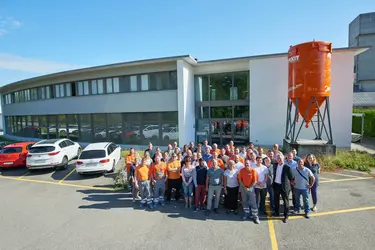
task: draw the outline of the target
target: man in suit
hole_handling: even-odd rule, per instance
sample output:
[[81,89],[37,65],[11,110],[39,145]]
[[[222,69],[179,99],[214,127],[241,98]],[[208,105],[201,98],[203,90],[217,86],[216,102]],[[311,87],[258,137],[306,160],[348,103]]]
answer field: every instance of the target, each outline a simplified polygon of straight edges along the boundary
[[289,211],[289,198],[288,198],[291,188],[291,183],[293,183],[294,179],[290,166],[284,163],[284,157],[281,153],[276,156],[277,163],[274,166],[273,184],[274,194],[274,201],[275,209],[274,216],[279,216],[280,198],[280,194],[284,204],[284,217],[283,222],[286,223],[288,219]]

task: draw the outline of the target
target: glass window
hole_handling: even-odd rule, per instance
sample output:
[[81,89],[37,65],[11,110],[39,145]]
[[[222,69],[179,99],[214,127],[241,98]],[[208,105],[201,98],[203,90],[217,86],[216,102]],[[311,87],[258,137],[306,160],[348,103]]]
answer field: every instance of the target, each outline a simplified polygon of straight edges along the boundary
[[211,118],[232,118],[232,108],[231,106],[229,107],[211,107]]
[[179,137],[178,122],[178,112],[162,112],[161,114],[162,128],[162,140],[160,143],[161,146],[165,146],[175,141],[179,142],[178,141]]
[[148,75],[141,75],[141,89],[142,91],[146,91],[149,90],[149,82]]
[[104,114],[93,114],[93,121],[94,133],[95,141],[98,142],[102,142],[107,141],[107,132],[106,119],[106,115]]
[[210,76],[210,99],[211,101],[222,100],[230,100],[230,96],[232,84],[232,74],[215,74]]
[[33,135],[32,137],[34,138],[38,138],[40,135],[39,117],[37,116],[31,116],[32,123]]
[[9,135],[13,135],[13,127],[12,118],[11,116],[7,116],[5,117],[6,127],[6,133]]
[[176,71],[172,71],[171,73],[170,71],[170,89],[177,89],[177,73]]
[[237,72],[239,73],[234,73],[234,80],[232,90],[232,99],[234,100],[238,100],[249,99],[249,73],[247,72]]
[[34,137],[34,129],[32,123],[31,116],[26,116],[25,119],[25,127],[23,129],[23,136],[31,138]]
[[137,77],[138,76],[130,76],[130,91],[136,91],[138,90]]
[[107,80],[106,78],[106,93],[113,93],[113,80],[112,78],[108,78]]
[[[196,125],[196,131],[197,137],[196,142],[199,143],[203,143],[203,141],[208,139],[209,131],[209,127],[210,127],[208,119],[198,119]],[[213,131],[213,126],[211,130]]]
[[67,97],[72,96],[71,91],[72,87],[71,89],[71,83],[67,83],[66,86],[66,95]]
[[123,92],[129,92],[130,90],[130,76],[124,76],[119,78],[119,92],[125,93]]
[[66,115],[59,115],[57,116],[58,120],[58,137],[61,138],[67,138],[67,129],[66,122],[67,124]]
[[141,143],[140,136],[140,130],[141,118],[142,114],[140,113],[124,113],[123,116],[123,133],[124,131],[123,138],[123,143],[126,144],[139,144]]
[[59,85],[60,89],[60,97],[64,97],[65,96],[65,92],[64,89],[65,85],[63,84],[61,84]]
[[46,86],[45,89],[45,93],[46,99],[50,99],[51,97],[51,86]]
[[93,80],[92,79],[91,84],[92,90],[91,88],[92,92],[91,90],[92,95],[96,95],[98,91],[97,90],[97,80]]
[[60,96],[60,86],[58,85],[54,85],[55,88],[54,95],[55,98],[59,98]]
[[83,86],[83,82],[79,82],[77,83],[78,87],[78,94],[79,96],[84,95]]
[[200,119],[209,118],[209,108],[207,107],[196,107],[196,119]]
[[47,116],[39,116],[39,121],[40,131],[39,138],[44,139],[46,139],[48,136],[48,129]]
[[92,142],[93,140],[92,126],[91,119],[91,115],[87,114],[82,114],[84,115],[78,115],[80,123],[79,130],[79,141],[84,142]]
[[98,93],[99,94],[103,94],[104,92],[104,86],[103,81],[104,80],[100,79],[98,81],[97,79]]
[[207,76],[198,76],[196,77],[195,78],[195,100],[198,101],[209,101],[209,77]]
[[67,128],[68,132],[68,138],[75,141],[79,139],[79,132],[78,119],[78,115],[66,115]]
[[150,76],[149,81],[150,81],[149,86],[150,84],[150,90],[157,90],[170,89],[170,81],[169,72],[165,72],[161,73],[157,73],[151,74],[148,76]]
[[34,88],[30,90],[31,100],[37,100],[38,99],[37,96],[37,90],[38,89]]
[[107,117],[108,129],[109,139],[110,141],[118,144],[122,144],[123,129],[122,128],[122,117],[121,113],[115,113],[111,114],[108,114]]
[[49,115],[51,116],[48,116],[48,129],[49,139],[56,139],[57,137],[58,130],[56,122],[57,120],[57,116],[53,115]]
[[143,121],[143,127],[141,133],[141,138],[143,139],[143,143],[141,144],[146,144],[150,142],[156,145],[160,145],[159,141],[161,129],[160,128],[159,117],[159,113],[155,112],[152,112],[148,113],[143,113],[142,117]]
[[234,118],[249,118],[249,106],[235,106],[234,109]]
[[106,156],[106,152],[105,150],[101,150],[97,149],[99,150],[87,150],[82,152],[79,158],[80,159],[94,159],[105,158]]
[[115,93],[119,93],[119,78],[115,77],[117,78],[113,78],[113,92]]
[[89,95],[89,85],[88,81],[84,81],[83,84],[84,91],[84,95]]

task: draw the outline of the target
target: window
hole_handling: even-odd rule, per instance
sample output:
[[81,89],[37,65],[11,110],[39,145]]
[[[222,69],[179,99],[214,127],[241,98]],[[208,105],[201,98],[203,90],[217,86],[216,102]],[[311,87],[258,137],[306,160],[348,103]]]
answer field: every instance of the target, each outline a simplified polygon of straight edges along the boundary
[[211,101],[222,100],[230,100],[230,96],[232,84],[232,74],[216,74],[210,76],[210,88],[211,86],[210,93],[210,99]]
[[30,90],[30,99],[33,100],[37,100],[38,98],[37,94],[37,90],[38,89],[34,88]]
[[150,90],[155,90],[170,89],[169,73],[167,72],[163,72],[165,73],[158,73],[150,74],[150,79],[149,77],[150,83]]
[[107,141],[107,134],[108,132],[106,122],[106,114],[93,114],[93,121],[92,121],[94,129],[94,133],[95,141],[98,142],[102,142]]
[[92,95],[96,95],[98,93],[97,88],[97,80],[92,80],[91,83],[91,91]]
[[176,71],[172,71],[171,73],[170,71],[170,89],[177,89],[177,73]]
[[15,92],[14,95],[15,103],[18,103],[19,101],[19,92]]
[[65,92],[64,89],[65,85],[64,84],[60,84],[59,86],[60,90],[60,97],[64,97],[65,96]]
[[69,97],[72,96],[71,89],[72,91],[72,87],[71,83],[67,83],[65,87],[66,87],[66,91],[65,96]]
[[234,100],[247,100],[249,97],[249,73],[247,72],[237,72],[239,73],[234,73],[233,82],[233,86],[231,89],[231,99]]
[[113,80],[112,78],[108,78],[107,80],[106,78],[106,93],[113,93]]
[[84,95],[83,88],[83,82],[78,82],[78,95],[80,96]]
[[109,139],[111,141],[120,144],[122,143],[122,133],[123,135],[122,126],[122,117],[121,113],[113,113],[107,115],[107,120]]
[[65,140],[59,143],[60,148],[64,148],[68,146]]
[[115,93],[119,93],[119,78],[115,77],[117,78],[113,78],[113,92]]
[[103,94],[104,92],[104,87],[103,80],[101,79],[99,80],[97,80],[97,84],[98,94]]
[[209,101],[209,77],[207,76],[197,76],[199,77],[195,77],[195,100],[198,101]]
[[46,99],[50,99],[51,97],[51,86],[46,86],[45,89],[45,93]]
[[232,118],[232,106],[228,107],[211,107],[211,118]]
[[30,90],[28,89],[26,90],[24,90],[24,101],[30,101]]
[[55,85],[54,97],[57,98],[61,97],[60,92],[60,86],[59,85]]
[[85,95],[89,95],[89,85],[88,81],[84,81],[82,82],[78,82],[78,95],[80,96]]
[[148,75],[141,75],[141,89],[142,91],[146,91],[149,90],[149,82]]
[[[79,118],[80,123],[79,130],[79,141],[86,142],[92,142],[93,140],[92,122],[91,115],[87,114],[83,114],[81,115],[77,115]],[[71,133],[71,130],[69,130],[70,132],[68,133]]]
[[124,76],[119,78],[119,92],[123,93],[125,92],[129,92],[130,90],[130,76]]
[[235,106],[234,109],[234,118],[249,118],[249,106]]
[[137,76],[130,76],[130,91],[136,91],[138,90],[137,81]]
[[97,159],[106,157],[106,153],[105,150],[85,150],[87,151],[83,151],[80,156],[79,159]]

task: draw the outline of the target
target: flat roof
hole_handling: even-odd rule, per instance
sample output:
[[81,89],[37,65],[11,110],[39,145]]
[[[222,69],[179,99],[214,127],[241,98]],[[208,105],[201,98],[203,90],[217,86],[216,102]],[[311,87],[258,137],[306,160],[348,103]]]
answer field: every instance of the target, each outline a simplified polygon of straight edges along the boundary
[[[11,83],[5,85],[0,88],[0,92],[8,92],[8,90],[19,85],[23,85],[40,80],[45,80],[56,77],[63,76],[68,76],[76,74],[85,73],[91,72],[97,70],[102,70],[111,68],[124,67],[161,63],[171,62],[179,60],[184,60],[193,66],[198,67],[204,65],[226,63],[234,61],[242,61],[251,60],[272,58],[279,57],[285,57],[289,53],[285,52],[283,53],[279,53],[249,56],[229,58],[210,60],[202,61],[198,61],[190,55],[182,55],[176,56],[146,59],[110,64],[90,67],[59,72],[35,77],[26,79]],[[356,55],[361,53],[372,47],[368,46],[365,46],[363,47],[354,47],[334,48],[332,52],[354,51]]]

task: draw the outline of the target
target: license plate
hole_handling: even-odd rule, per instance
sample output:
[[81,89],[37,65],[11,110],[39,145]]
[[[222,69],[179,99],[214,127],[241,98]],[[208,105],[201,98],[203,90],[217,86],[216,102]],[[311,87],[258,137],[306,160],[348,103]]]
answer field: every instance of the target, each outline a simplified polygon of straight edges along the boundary
[[4,165],[9,165],[13,164],[13,162],[4,162]]
[[94,163],[87,163],[86,166],[90,166],[88,167],[92,166],[96,166],[98,164]]
[[46,161],[44,160],[35,160],[35,162],[40,163],[44,163]]

